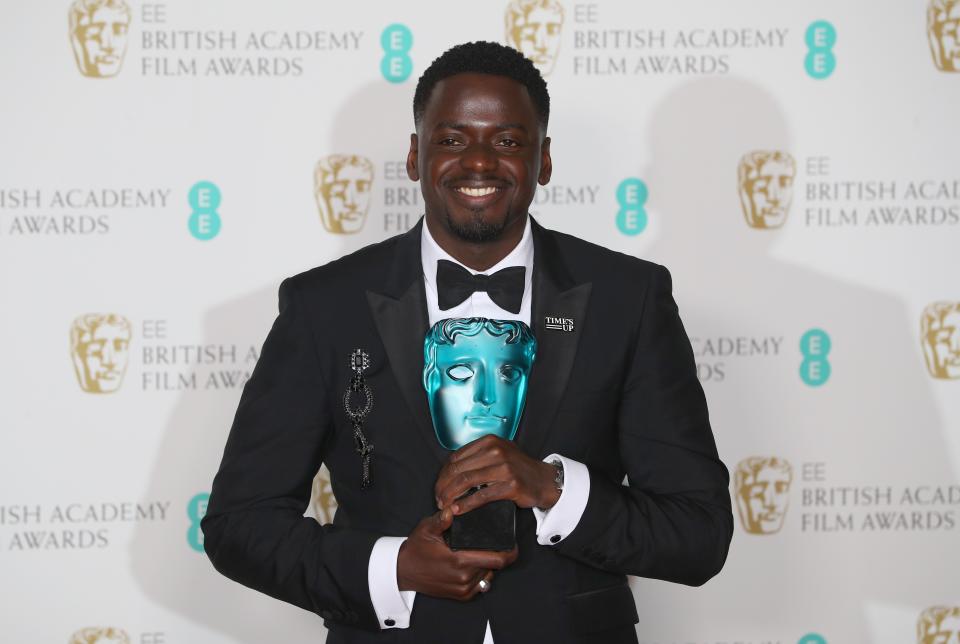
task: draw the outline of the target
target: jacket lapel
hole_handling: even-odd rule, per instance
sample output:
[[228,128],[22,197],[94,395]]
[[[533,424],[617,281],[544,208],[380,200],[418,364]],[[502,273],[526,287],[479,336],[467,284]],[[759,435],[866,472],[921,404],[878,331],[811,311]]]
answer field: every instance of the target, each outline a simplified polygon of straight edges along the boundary
[[436,438],[422,381],[424,336],[429,328],[420,252],[421,228],[423,219],[398,241],[398,247],[383,292],[367,291],[366,296],[376,327],[386,351],[392,372],[413,417],[419,433],[437,459],[444,463],[449,455]]
[[544,229],[531,218],[534,249],[533,291],[531,328],[537,340],[537,353],[528,388],[528,396],[518,435],[519,445],[530,455],[542,458],[541,451],[567,385],[581,335],[581,328],[585,322],[592,283],[576,283],[566,269],[552,232]]

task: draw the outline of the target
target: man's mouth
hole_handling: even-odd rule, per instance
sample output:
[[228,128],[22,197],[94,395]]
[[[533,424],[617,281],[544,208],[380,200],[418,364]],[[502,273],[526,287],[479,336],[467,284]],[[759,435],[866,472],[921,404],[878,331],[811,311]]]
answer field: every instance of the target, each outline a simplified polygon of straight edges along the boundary
[[459,187],[454,190],[460,193],[472,197],[483,197],[494,193],[501,189],[492,186],[490,187],[477,188],[467,187]]
[[455,200],[470,208],[480,208],[485,207],[497,201],[504,192],[507,184],[499,180],[483,179],[485,180],[461,180],[452,182],[447,186],[454,194]]

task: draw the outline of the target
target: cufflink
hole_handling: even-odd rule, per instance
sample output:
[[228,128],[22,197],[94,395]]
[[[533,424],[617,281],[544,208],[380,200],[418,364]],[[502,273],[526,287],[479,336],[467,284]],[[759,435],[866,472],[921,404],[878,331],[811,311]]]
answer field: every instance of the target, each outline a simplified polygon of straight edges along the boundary
[[549,539],[551,543],[555,544],[559,542],[561,540],[561,536],[559,535],[552,535]]
[[388,627],[392,627],[396,624],[395,620],[391,618],[388,618],[384,620],[384,625]]

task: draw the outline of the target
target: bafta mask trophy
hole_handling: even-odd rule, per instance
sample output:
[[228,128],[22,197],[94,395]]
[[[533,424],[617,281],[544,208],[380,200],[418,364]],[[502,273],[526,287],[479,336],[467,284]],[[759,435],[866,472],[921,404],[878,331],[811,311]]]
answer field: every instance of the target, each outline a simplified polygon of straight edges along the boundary
[[[425,337],[423,382],[437,439],[444,448],[453,451],[487,434],[494,434],[508,441],[515,437],[525,402],[529,376],[536,352],[536,341],[527,325],[521,322],[494,320],[483,318],[455,318],[438,321]],[[457,517],[445,536],[452,549],[511,550],[515,544],[515,504],[507,499],[487,504]]]

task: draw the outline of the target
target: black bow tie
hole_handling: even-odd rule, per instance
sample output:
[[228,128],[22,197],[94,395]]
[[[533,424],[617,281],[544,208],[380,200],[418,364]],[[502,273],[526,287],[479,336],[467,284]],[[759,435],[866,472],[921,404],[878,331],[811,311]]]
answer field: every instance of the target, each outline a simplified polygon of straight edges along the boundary
[[525,267],[521,266],[508,267],[489,275],[473,274],[461,266],[448,260],[440,259],[437,263],[437,285],[439,306],[440,310],[447,310],[461,304],[473,293],[479,291],[486,292],[493,302],[501,308],[515,314],[520,312],[525,282]]

